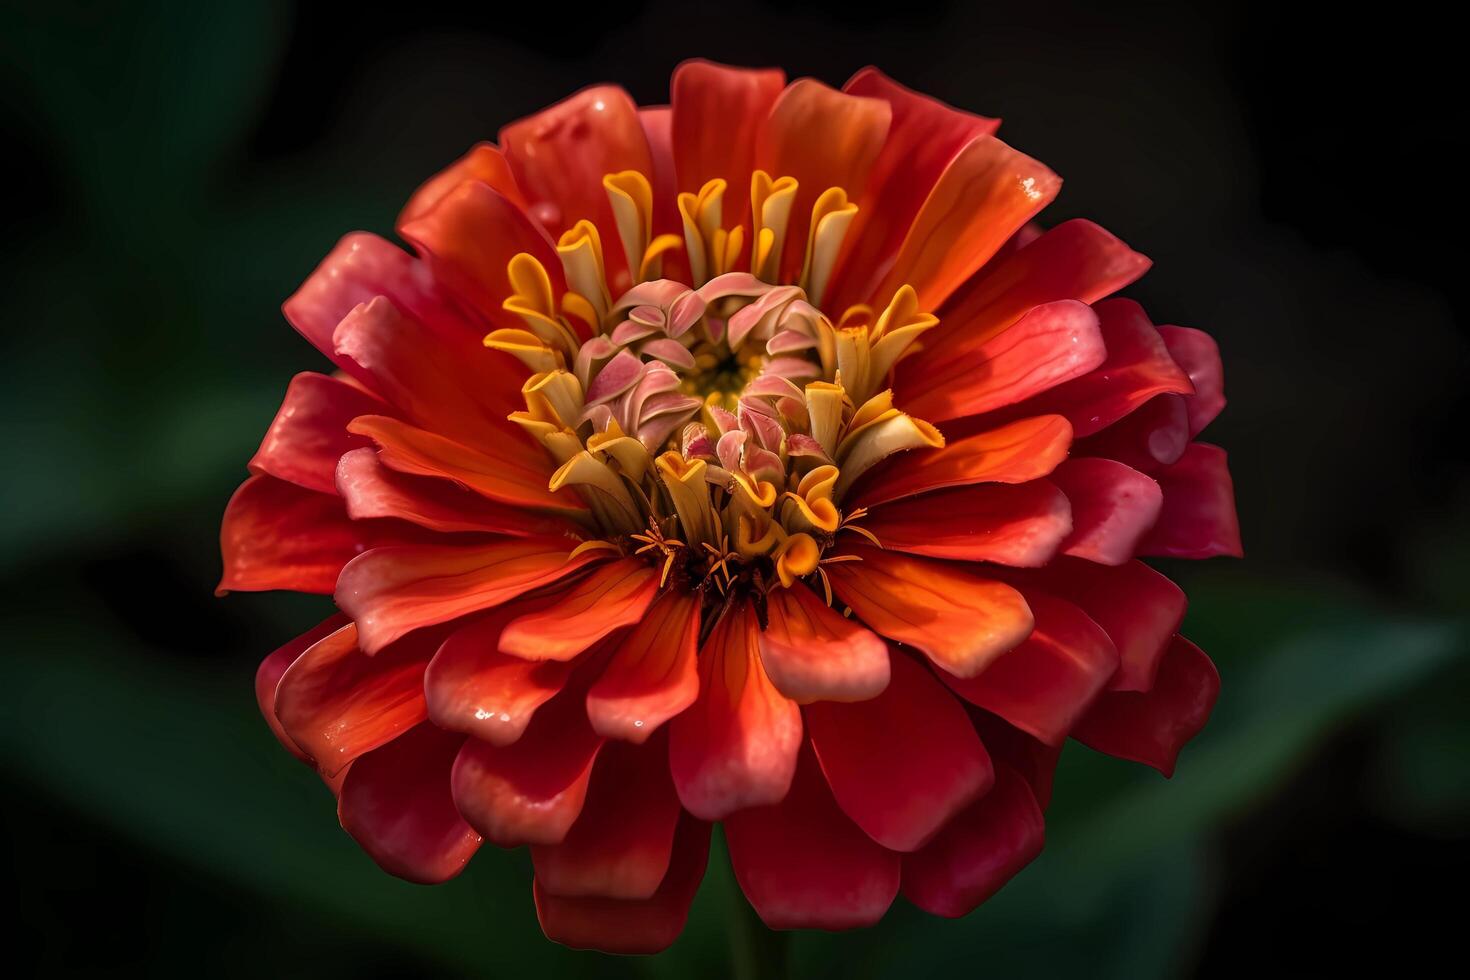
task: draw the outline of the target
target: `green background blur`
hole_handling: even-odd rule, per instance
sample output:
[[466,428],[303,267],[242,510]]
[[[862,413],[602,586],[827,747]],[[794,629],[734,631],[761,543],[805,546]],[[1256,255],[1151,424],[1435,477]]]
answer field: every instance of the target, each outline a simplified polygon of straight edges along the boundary
[[0,113],[7,159],[0,363],[0,593],[6,668],[0,688],[0,812],[13,902],[8,959],[32,975],[384,975],[757,976],[750,924],[718,846],[685,937],[657,959],[618,959],[568,951],[544,941],[533,917],[526,856],[485,848],[461,879],[430,890],[383,876],[336,826],[330,794],[275,744],[256,714],[250,680],[259,657],[322,616],[325,601],[255,594],[216,600],[218,517],[293,373],[322,364],[279,316],[278,305],[345,231],[390,232],[395,211],[419,181],[503,124],[594,80],[619,80],[643,103],[663,102],[669,69],[694,54],[840,81],[867,62],[960,106],[1007,118],[1001,135],[1056,168],[1069,182],[1046,221],[1092,216],[1157,261],[1133,290],[1158,320],[1208,328],[1223,348],[1230,406],[1206,436],[1231,451],[1248,560],[1167,565],[1192,598],[1185,631],[1217,659],[1224,682],[1218,711],[1171,781],[1071,744],[1063,757],[1044,855],[994,900],[959,922],[925,918],[899,901],[880,928],[845,935],[796,934],[781,953],[796,976],[1211,976],[1409,965],[1457,943],[1462,909],[1434,897],[1470,870],[1470,663],[1464,592],[1470,579],[1464,334],[1464,188],[1455,186],[1467,132],[1450,43],[1395,23],[1298,20],[1280,6],[1137,4],[1102,16],[1085,5],[757,5],[632,2],[583,15],[570,6],[462,7],[418,0],[397,10],[258,2],[33,4],[0,5]]

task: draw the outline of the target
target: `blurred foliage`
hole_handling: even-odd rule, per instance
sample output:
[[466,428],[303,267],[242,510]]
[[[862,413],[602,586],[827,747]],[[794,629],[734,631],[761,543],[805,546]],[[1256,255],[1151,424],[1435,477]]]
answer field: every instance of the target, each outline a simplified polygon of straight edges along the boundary
[[[276,938],[327,935],[358,951],[310,965],[314,976],[353,975],[392,968],[390,953],[448,974],[548,972],[558,976],[757,976],[763,965],[747,958],[750,921],[718,845],[686,935],[664,956],[636,961],[568,951],[544,941],[534,921],[526,857],[485,848],[461,879],[431,890],[388,879],[335,827],[330,796],[313,775],[277,750],[255,712],[250,679],[258,655],[320,616],[320,602],[283,596],[211,600],[217,516],[292,373],[314,361],[279,319],[275,306],[341,233],[357,227],[383,231],[425,164],[403,148],[346,160],[275,151],[249,169],[240,165],[270,100],[288,35],[286,9],[268,2],[150,3],[0,7],[0,112],[19,138],[21,180],[3,285],[6,324],[0,361],[0,436],[11,449],[0,528],[9,673],[0,691],[0,767],[28,803],[11,816],[25,832],[93,837],[80,855],[135,849],[176,899],[159,907],[184,922],[188,904],[264,910],[219,934],[239,973],[270,969],[272,952],[249,941],[251,928]],[[1269,802],[1335,734],[1371,719],[1381,726],[1372,795],[1389,818],[1428,834],[1461,834],[1470,808],[1467,644],[1461,612],[1469,532],[1456,526],[1421,529],[1410,600],[1386,601],[1340,581],[1279,568],[1175,569],[1193,598],[1186,630],[1219,662],[1225,689],[1215,720],[1184,756],[1174,781],[1071,745],[1064,755],[1043,856],[981,911],[955,923],[923,917],[900,901],[882,927],[851,935],[798,934],[780,952],[799,976],[890,977],[983,966],[987,975],[1159,977],[1178,973],[1206,928],[1216,890],[1213,860],[1219,835]],[[32,868],[65,859],[20,854],[13,862]],[[125,904],[127,880],[97,884]],[[71,936],[65,924],[46,924],[59,943]]]

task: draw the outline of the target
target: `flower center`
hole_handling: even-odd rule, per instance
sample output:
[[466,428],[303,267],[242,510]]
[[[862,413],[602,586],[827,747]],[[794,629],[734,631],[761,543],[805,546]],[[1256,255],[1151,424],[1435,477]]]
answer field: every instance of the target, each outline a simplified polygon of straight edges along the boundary
[[[723,181],[711,181],[697,194],[679,195],[685,236],[652,236],[652,192],[642,174],[626,172],[605,177],[627,269],[610,276],[600,234],[591,221],[578,221],[556,246],[568,287],[559,298],[541,262],[523,252],[508,263],[513,295],[503,303],[525,326],[492,331],[484,343],[518,357],[531,371],[523,387],[526,409],[511,415],[558,462],[551,489],[575,488],[589,505],[589,546],[610,548],[661,564],[665,585],[702,592],[713,603],[746,591],[757,597],[815,574],[830,595],[822,567],[828,547],[843,532],[861,533],[861,509],[844,508],[844,497],[862,474],[894,452],[943,445],[935,427],[895,409],[885,383],[892,366],[937,319],[919,309],[914,290],[901,286],[881,313],[854,306],[835,323],[816,304],[831,276],[846,228],[856,210],[839,187],[827,190],[814,204],[801,272],[792,283],[780,281],[795,180],[756,173],[751,184],[751,226],[722,227]],[[682,248],[691,285],[663,276]],[[609,283],[631,283],[614,299]]]

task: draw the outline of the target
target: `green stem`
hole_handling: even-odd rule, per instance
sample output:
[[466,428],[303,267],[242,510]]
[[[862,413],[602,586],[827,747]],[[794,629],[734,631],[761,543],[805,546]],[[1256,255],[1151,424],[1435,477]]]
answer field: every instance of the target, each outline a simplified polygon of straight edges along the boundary
[[732,951],[733,974],[736,980],[785,980],[788,975],[788,933],[767,928],[737,889],[734,896],[734,903],[737,907],[735,914],[730,917],[730,940]]

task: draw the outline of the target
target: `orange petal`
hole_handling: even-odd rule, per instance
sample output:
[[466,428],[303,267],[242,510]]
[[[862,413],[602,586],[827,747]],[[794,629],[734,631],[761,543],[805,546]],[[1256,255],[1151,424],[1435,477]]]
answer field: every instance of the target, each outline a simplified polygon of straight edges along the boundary
[[504,154],[494,144],[483,142],[474,146],[462,157],[427,181],[416,190],[399,216],[396,226],[400,227],[432,211],[447,194],[466,181],[478,181],[485,184],[524,211],[525,203]]
[[944,170],[965,145],[978,137],[993,134],[1000,122],[959,110],[928,96],[910,90],[872,67],[860,70],[842,89],[852,95],[880,99],[888,103],[893,114],[889,134],[872,168],[867,187],[858,200],[859,211],[847,235],[847,244],[829,306],[838,310],[868,298],[900,248],[915,217]]
[[681,809],[669,772],[666,741],[662,737],[645,746],[614,742],[606,745],[596,761],[581,814],[561,843],[531,847],[537,886],[547,893],[562,896],[642,900],[653,898],[668,870]]
[[466,741],[454,765],[451,782],[454,802],[465,819],[491,842],[506,848],[529,844],[554,844],[562,841],[584,806],[592,766],[604,742],[587,724],[579,693],[572,690],[541,708],[519,741],[500,747],[472,738]]
[[337,772],[362,754],[384,744],[427,718],[423,687],[423,674],[441,635],[412,636],[371,657],[360,648],[357,626],[348,624],[313,644],[284,672],[276,688],[275,713],[289,737],[329,775]]
[[905,283],[917,290],[921,309],[936,310],[1018,230],[1054,198],[1062,182],[1051,170],[993,137],[982,137],[967,144],[944,171],[917,215],[894,262],[872,300],[888,297]]
[[750,69],[730,67],[695,58],[676,67],[671,82],[672,138],[679,192],[697,193],[706,182],[717,178],[727,181],[726,206],[732,210],[723,216],[728,227],[743,219],[746,208],[755,150],[772,107],[785,85],[785,74],[779,69]]
[[544,609],[523,613],[509,623],[499,639],[502,652],[532,660],[569,660],[620,628],[639,622],[658,593],[658,571],[640,559],[625,558],[602,565],[580,580]]
[[[774,178],[794,177],[799,185],[791,210],[787,244],[782,259],[783,281],[795,281],[805,254],[799,243],[807,242],[811,211],[818,197],[829,188],[839,187],[858,198],[887,136],[892,112],[886,101],[845,94],[807,77],[789,85],[775,102],[757,148],[756,165]],[[731,188],[743,194],[747,187]]]
[[586,552],[569,559],[570,547],[564,539],[527,538],[470,547],[428,545],[378,548],[358,556],[341,571],[335,596],[339,607],[356,621],[364,650],[374,653],[405,633],[497,605],[568,576],[602,556]]
[[800,704],[821,700],[858,701],[876,696],[887,686],[890,674],[888,647],[877,635],[831,609],[808,588],[800,586],[774,589],[767,596],[767,625],[759,637],[762,665],[778,691]]
[[593,728],[604,737],[642,743],[667,720],[689,707],[698,696],[699,684],[696,657],[700,618],[698,596],[670,590],[651,606],[641,621],[620,640],[600,678],[590,687],[586,708]]
[[893,458],[858,482],[851,504],[871,507],[926,491],[952,486],[986,483],[1022,483],[1046,476],[1065,458],[1071,442],[1072,428],[1062,416],[1043,416],[1021,420],[954,441],[940,448],[912,451]]
[[309,764],[314,763],[287,734],[277,717],[275,707],[277,687],[284,672],[308,649],[327,636],[339,630],[349,622],[345,616],[335,614],[305,633],[298,636],[268,655],[260,664],[255,675],[255,689],[259,710],[280,744],[296,757]]
[[1069,500],[1058,488],[1044,479],[1018,484],[985,484],[940,490],[881,505],[861,521],[861,526],[876,536],[884,548],[937,558],[971,561],[989,561],[1020,567],[1037,567],[1051,559],[1073,526]]
[[571,663],[529,661],[500,652],[497,646],[505,624],[521,611],[522,603],[510,603],[456,629],[443,643],[425,671],[424,685],[429,717],[439,727],[464,733],[495,745],[509,745],[521,737],[538,708],[562,690],[572,669]]
[[399,420],[383,416],[361,416],[351,423],[350,432],[372,439],[380,449],[379,458],[384,465],[400,473],[451,481],[497,502],[514,506],[571,514],[583,512],[586,508],[574,494],[549,489],[549,470],[543,453],[537,463],[522,463],[518,453],[502,451],[513,447],[502,445],[497,452],[485,452]]
[[862,622],[881,634],[922,651],[939,667],[962,678],[976,676],[998,657],[1018,645],[1030,632],[1034,621],[1024,599],[1014,588],[953,565],[874,549],[867,546],[850,546],[843,550],[863,560],[829,564],[826,569],[836,593]]
[[784,797],[790,785],[801,737],[801,710],[772,686],[760,662],[755,614],[745,603],[728,610],[713,630],[700,653],[700,697],[695,703],[671,722],[670,765],[683,806],[700,819],[715,820],[743,807],[769,805]]

